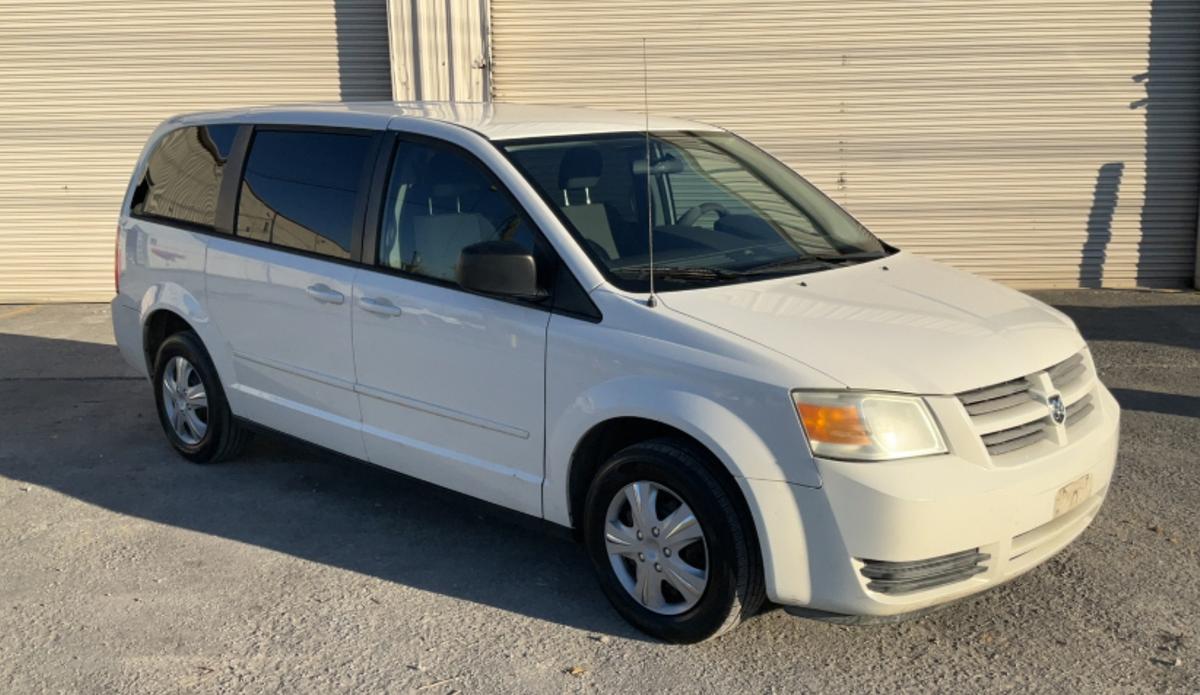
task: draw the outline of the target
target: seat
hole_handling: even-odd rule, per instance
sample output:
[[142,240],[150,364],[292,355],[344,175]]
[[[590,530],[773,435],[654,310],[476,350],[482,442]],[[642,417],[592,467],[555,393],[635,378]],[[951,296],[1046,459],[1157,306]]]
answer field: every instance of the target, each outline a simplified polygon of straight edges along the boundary
[[[605,204],[591,202],[591,189],[598,185],[603,169],[603,159],[599,148],[592,146],[577,146],[566,151],[560,163],[558,183],[563,193],[562,212],[593,249],[600,249],[610,260],[618,258],[620,254],[613,232],[613,214]],[[573,204],[573,199],[582,201]]]
[[419,217],[414,220],[414,239],[415,257],[411,269],[427,276],[453,281],[457,279],[457,267],[462,248],[491,238],[493,231],[485,218],[477,213],[454,213]]
[[413,251],[403,262],[405,269],[427,276],[455,282],[460,254],[464,247],[493,238],[495,231],[486,216],[472,210],[477,204],[485,182],[479,173],[465,165],[461,157],[446,152],[433,158],[428,165],[428,179],[410,194],[414,200],[408,205],[421,206],[420,212],[412,217],[411,243],[401,245]]

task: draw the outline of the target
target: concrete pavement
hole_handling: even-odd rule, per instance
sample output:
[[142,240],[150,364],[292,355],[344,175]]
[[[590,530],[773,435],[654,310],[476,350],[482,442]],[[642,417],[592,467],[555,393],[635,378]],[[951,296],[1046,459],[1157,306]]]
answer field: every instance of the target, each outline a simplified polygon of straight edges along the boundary
[[1200,692],[1200,464],[1200,294],[1073,291],[1040,294],[1074,317],[1091,342],[1101,374],[1125,407],[1121,458],[1107,505],[1089,530],[1060,556],[1013,583],[914,622],[874,627],[844,627],[802,620],[771,610],[715,642],[683,648],[649,641],[626,626],[604,602],[581,547],[464,498],[387,472],[273,437],[259,436],[241,461],[213,467],[192,466],[170,452],[155,418],[149,384],[133,376],[114,349],[105,306],[0,307],[0,692],[312,692],[707,692],[903,691]]

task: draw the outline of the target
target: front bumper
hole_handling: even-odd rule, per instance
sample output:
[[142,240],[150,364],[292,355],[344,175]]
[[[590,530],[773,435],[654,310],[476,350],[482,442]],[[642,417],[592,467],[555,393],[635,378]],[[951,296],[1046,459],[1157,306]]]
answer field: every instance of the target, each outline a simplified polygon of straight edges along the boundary
[[[1074,540],[1094,518],[1105,498],[1116,460],[1120,409],[1106,389],[1097,385],[1099,407],[1079,428],[1070,444],[1022,465],[1006,467],[983,466],[949,455],[877,464],[817,460],[824,487],[813,488],[772,481],[742,480],[756,518],[770,599],[781,604],[846,615],[889,616],[921,610],[996,586],[1040,564]],[[875,567],[926,560],[971,551],[987,555],[977,569],[950,583],[894,593],[879,590],[864,573],[864,560],[877,561]],[[1055,502],[1061,488],[1088,475],[1088,491],[1070,510]]]

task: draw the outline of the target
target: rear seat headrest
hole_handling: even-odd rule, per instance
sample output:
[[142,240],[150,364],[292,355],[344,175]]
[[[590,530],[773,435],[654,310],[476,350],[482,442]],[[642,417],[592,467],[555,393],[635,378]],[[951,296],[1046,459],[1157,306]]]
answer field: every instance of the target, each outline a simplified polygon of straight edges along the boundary
[[566,151],[560,163],[558,180],[560,190],[576,190],[594,187],[598,184],[602,171],[603,164],[601,151],[598,147],[590,145],[580,145]]

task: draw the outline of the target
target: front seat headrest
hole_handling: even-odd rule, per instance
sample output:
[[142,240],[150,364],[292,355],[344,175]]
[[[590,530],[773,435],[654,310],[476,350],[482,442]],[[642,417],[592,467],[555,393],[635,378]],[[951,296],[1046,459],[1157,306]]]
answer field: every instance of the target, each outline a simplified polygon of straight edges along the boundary
[[430,160],[428,167],[430,194],[436,198],[452,198],[476,191],[483,187],[481,174],[461,156],[446,152],[440,152]]
[[603,166],[602,154],[598,147],[589,145],[580,145],[567,150],[560,163],[558,180],[559,188],[563,190],[576,190],[590,188],[596,186],[599,182]]

